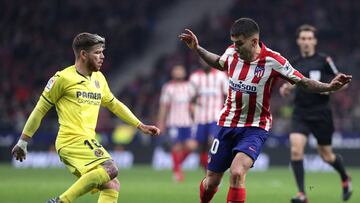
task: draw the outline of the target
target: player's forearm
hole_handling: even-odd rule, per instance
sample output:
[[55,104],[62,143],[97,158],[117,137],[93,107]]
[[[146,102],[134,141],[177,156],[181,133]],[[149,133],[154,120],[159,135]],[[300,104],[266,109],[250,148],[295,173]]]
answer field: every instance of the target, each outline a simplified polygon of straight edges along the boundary
[[332,91],[332,90],[329,83],[324,83],[314,80],[305,77],[302,79],[297,84],[298,86],[310,92],[312,92],[319,93]]
[[45,98],[40,97],[39,101],[30,115],[24,127],[22,134],[23,134],[25,139],[26,139],[26,136],[31,138],[37,130],[39,127],[43,118],[51,107],[53,106],[48,103],[48,102],[43,99]]
[[203,48],[204,47],[198,46],[196,50],[196,51],[201,58],[210,66],[217,69],[222,71],[225,70],[219,63],[220,56],[216,54],[210,52]]
[[33,138],[29,136],[23,133],[22,133],[19,139],[24,141],[28,142]]
[[114,99],[108,106],[107,106],[109,110],[126,123],[135,127],[138,127],[141,123],[141,122],[130,110],[130,109],[121,102],[115,98]]

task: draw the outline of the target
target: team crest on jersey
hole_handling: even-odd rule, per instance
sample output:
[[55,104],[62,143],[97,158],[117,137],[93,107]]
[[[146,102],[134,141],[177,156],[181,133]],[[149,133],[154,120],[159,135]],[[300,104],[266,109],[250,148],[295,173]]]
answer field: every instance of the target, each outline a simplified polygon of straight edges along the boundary
[[285,66],[284,64],[284,68],[286,71],[290,71],[288,70],[293,68],[291,66],[290,64],[291,63],[286,62]]
[[260,66],[256,66],[254,71],[254,75],[255,77],[260,78],[264,75],[265,69],[265,68]]
[[104,153],[101,149],[96,149],[94,152],[95,156],[97,157],[101,157],[105,154]]
[[53,76],[52,78],[50,78],[45,88],[45,92],[46,90],[47,92],[50,91],[50,90],[54,84],[56,80],[55,79]]
[[94,81],[95,87],[99,89],[100,87],[99,81],[97,80]]

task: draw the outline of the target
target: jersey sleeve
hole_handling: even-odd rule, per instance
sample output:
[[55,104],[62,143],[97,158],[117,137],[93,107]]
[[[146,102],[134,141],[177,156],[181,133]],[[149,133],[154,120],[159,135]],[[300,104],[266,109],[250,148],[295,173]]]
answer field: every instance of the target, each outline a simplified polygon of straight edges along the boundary
[[53,105],[60,99],[63,94],[65,87],[65,79],[58,73],[57,73],[51,78],[50,78],[42,94],[42,97],[49,103]]
[[292,66],[287,59],[276,53],[272,53],[271,57],[275,60],[274,63],[273,70],[280,74],[281,77],[286,80],[292,84],[294,84],[300,81],[304,77],[299,71],[292,67]]
[[46,114],[48,111],[53,105],[48,102],[43,95],[39,98],[39,100],[37,104],[32,112],[29,117],[25,125],[22,133],[30,137],[32,137],[39,127],[43,118]]
[[112,112],[119,118],[126,123],[135,127],[138,127],[140,124],[141,123],[139,119],[132,113],[128,107],[114,97],[113,98],[110,102],[104,104],[104,106],[107,108]]
[[219,60],[219,64],[225,69],[228,69],[228,61],[229,57],[233,55],[235,50],[234,51],[234,46],[232,45],[233,46],[229,46],[224,53],[220,58]]
[[131,125],[135,127],[138,127],[141,122],[139,120],[130,110],[129,108],[117,99],[115,98],[110,89],[104,76],[102,74],[102,80],[103,90],[101,100],[101,105],[107,108],[112,112],[119,118],[126,123]]

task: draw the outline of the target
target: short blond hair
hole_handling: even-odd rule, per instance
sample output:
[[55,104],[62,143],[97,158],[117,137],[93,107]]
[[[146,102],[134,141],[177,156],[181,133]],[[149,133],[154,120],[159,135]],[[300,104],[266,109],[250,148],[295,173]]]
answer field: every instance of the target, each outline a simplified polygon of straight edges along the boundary
[[99,34],[95,34],[84,32],[83,33],[79,33],[73,40],[73,42],[72,47],[76,58],[78,58],[81,50],[83,50],[87,51],[93,46],[98,44],[102,44],[105,48],[105,38],[98,35]]

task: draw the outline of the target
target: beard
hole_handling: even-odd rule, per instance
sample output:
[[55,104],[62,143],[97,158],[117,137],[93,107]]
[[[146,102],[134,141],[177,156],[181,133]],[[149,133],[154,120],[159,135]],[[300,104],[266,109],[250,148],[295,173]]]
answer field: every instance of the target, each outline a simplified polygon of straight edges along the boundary
[[250,52],[244,51],[240,51],[239,54],[240,58],[244,60],[245,61],[251,61],[252,57],[252,53]]
[[88,69],[89,70],[92,72],[96,72],[100,70],[100,66],[99,68],[98,66],[93,60],[90,60],[86,61],[86,66]]

